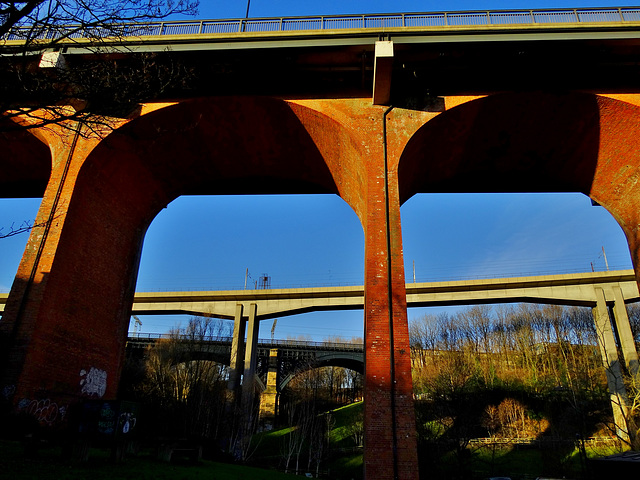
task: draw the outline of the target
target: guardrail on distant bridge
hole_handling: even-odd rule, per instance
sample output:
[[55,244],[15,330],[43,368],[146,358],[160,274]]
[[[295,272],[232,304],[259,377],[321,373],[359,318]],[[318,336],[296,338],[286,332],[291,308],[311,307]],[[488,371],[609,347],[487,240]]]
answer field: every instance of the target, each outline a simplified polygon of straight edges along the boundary
[[[319,342],[289,339],[258,339],[258,345],[265,348],[299,348],[309,350],[334,350],[345,351],[349,350],[353,351],[362,352],[364,347],[362,343],[330,342]],[[140,347],[144,347],[149,344],[161,339],[173,339],[178,341],[191,342],[210,343],[231,344],[233,337],[225,336],[201,336],[149,333],[137,333],[129,332],[127,341],[133,345]]]
[[[215,20],[171,21],[114,25],[107,28],[83,28],[79,26],[59,26],[40,33],[35,39],[55,39],[60,37],[77,38],[101,38],[117,36],[134,37],[177,35],[289,32],[317,30],[378,29],[412,27],[447,27],[502,26],[568,24],[617,24],[635,22],[640,22],[640,7],[611,7],[602,8],[475,11],[344,15],[256,18]],[[13,30],[5,39],[10,40],[22,40],[28,37],[32,39],[32,30],[26,27]]]

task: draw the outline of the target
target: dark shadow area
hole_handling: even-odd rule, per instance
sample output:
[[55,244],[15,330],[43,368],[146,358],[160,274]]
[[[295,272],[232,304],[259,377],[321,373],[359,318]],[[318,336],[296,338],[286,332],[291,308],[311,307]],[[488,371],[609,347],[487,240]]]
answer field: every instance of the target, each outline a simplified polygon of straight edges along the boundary
[[[606,399],[582,399],[577,402],[569,397],[571,392],[559,391],[549,395],[536,394],[516,388],[500,387],[457,392],[431,401],[423,400],[416,402],[416,417],[418,429],[418,444],[421,478],[432,478],[433,472],[438,472],[437,478],[449,479],[482,478],[478,471],[479,466],[491,475],[510,474],[514,464],[522,463],[523,451],[534,452],[527,457],[534,456],[536,465],[531,465],[532,470],[553,477],[572,477],[576,472],[567,464],[567,457],[576,449],[581,439],[587,439],[600,429],[602,423],[606,421],[610,407]],[[549,420],[548,427],[529,444],[513,444],[495,439],[493,444],[470,443],[475,439],[488,437],[486,412],[489,407],[498,405],[506,400],[515,400],[525,408],[527,418],[544,418]],[[492,457],[482,456],[483,460],[473,459],[475,452],[482,448],[497,451],[510,446],[511,450],[507,453]],[[434,429],[440,428],[446,433],[439,435]],[[586,471],[582,471],[582,478],[586,478]]]
[[399,182],[401,203],[417,193],[434,192],[541,192],[579,191],[588,194],[596,166],[599,146],[599,111],[595,96],[583,94],[557,95],[537,92],[494,95],[461,105],[441,114],[420,128],[406,146],[399,163]]
[[42,197],[51,173],[51,156],[48,146],[39,140],[31,133],[26,130],[11,131],[3,131],[0,121],[0,172],[0,195],[4,198],[19,198]]

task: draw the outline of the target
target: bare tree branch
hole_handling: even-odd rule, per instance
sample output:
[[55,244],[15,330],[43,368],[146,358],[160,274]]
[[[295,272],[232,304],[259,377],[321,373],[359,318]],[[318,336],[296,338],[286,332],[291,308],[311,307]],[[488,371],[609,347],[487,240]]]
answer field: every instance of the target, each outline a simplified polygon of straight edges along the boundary
[[161,20],[173,15],[186,14],[191,15],[197,12],[198,0],[36,0],[35,1],[19,2],[14,1],[0,2],[0,37],[7,35],[9,40],[24,40],[23,48],[27,51],[32,48],[45,49],[57,45],[61,40],[73,38],[79,34],[83,37],[98,40],[111,36],[121,36],[127,23],[143,23]]
[[16,227],[14,222],[9,228],[9,231],[5,233],[3,227],[0,227],[0,240],[28,232],[35,228],[43,227],[62,215],[59,214],[48,220],[46,222],[36,223],[25,220],[20,225]]
[[[169,91],[183,87],[191,77],[188,70],[177,63],[169,53],[108,53],[107,43],[145,28],[146,23],[158,21],[177,14],[197,14],[198,0],[41,0],[28,2],[0,2],[0,111],[5,118],[16,121],[14,129],[35,128],[52,124],[65,125],[70,121],[83,123],[90,134],[113,126],[113,119],[126,118],[135,113],[139,103],[156,99]],[[65,55],[60,51],[81,38],[90,55]]]

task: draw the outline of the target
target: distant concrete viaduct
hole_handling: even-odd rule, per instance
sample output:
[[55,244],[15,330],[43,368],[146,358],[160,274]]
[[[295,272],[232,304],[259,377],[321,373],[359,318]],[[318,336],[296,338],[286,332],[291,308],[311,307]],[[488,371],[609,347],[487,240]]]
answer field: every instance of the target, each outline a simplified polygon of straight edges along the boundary
[[[634,271],[628,270],[513,278],[486,279],[406,284],[407,307],[525,302],[592,307],[597,329],[598,341],[609,385],[612,407],[618,425],[623,425],[628,405],[615,337],[617,333],[627,371],[638,372],[638,357],[624,304],[639,301],[640,297]],[[257,341],[260,320],[314,311],[364,309],[364,286],[331,287],[197,292],[152,292],[135,294],[132,309],[132,314],[191,314],[234,320],[234,332],[229,346],[212,344],[207,347],[213,353],[218,353],[230,367],[229,389],[237,392],[240,388],[240,377],[251,378],[256,375],[259,355]],[[314,350],[306,356],[312,356],[316,365],[341,365],[361,371],[362,355],[350,347],[338,354],[335,348],[321,359]],[[276,378],[276,371],[283,370],[274,368],[262,373],[266,378],[267,400],[261,399],[261,412],[270,416],[274,414],[277,403],[276,396],[289,381],[295,369],[290,372],[287,378]],[[243,386],[242,395],[246,403],[253,404],[253,381]],[[128,344],[148,345],[150,340],[130,338]],[[3,311],[8,295],[0,293],[0,311]],[[615,326],[613,330],[609,312],[610,306]],[[269,403],[271,409],[264,407],[263,403]],[[622,429],[619,434],[628,436]],[[249,338],[245,345],[245,334]]]
[[[634,375],[638,373],[638,355],[625,304],[638,301],[640,297],[634,271],[630,270],[498,279],[490,279],[406,284],[407,307],[527,302],[591,307],[594,319],[599,347],[607,379],[614,418],[621,438],[629,439],[626,422],[629,406],[618,350],[619,343],[627,371]],[[260,320],[313,311],[364,308],[364,288],[360,286],[339,287],[207,292],[172,292],[138,293],[134,296],[133,312],[139,314],[157,314],[180,313],[234,319],[234,332],[231,345],[230,376],[229,387],[233,392],[240,388],[240,375],[252,379],[257,370],[257,340]],[[261,414],[273,415],[277,406],[277,396],[288,380],[278,383],[274,367],[267,376],[266,400],[261,399]],[[253,403],[253,382],[243,385],[243,401]],[[345,365],[359,370],[357,362]],[[249,313],[248,317],[242,316],[245,307]],[[246,329],[248,333],[246,345],[244,341]],[[613,313],[613,328],[609,310]]]
[[[492,279],[406,284],[407,307],[525,302],[592,307],[598,343],[607,379],[613,413],[620,437],[629,440],[629,434],[626,419],[629,412],[629,404],[618,349],[619,343],[626,369],[634,376],[638,374],[639,365],[635,342],[630,326],[625,304],[640,300],[634,271],[610,271],[587,273],[500,279]],[[312,311],[364,308],[364,287],[328,287],[321,288],[207,292],[181,292],[137,293],[134,297],[133,312],[140,314],[149,313],[187,313],[234,319],[234,331],[231,354],[229,389],[238,390],[240,373],[246,378],[253,378],[256,372],[257,338],[260,320]],[[268,390],[269,402],[276,408],[275,372]],[[243,386],[243,396],[246,402],[253,398],[252,382]],[[244,307],[250,312],[248,318],[243,316]],[[248,332],[245,352],[244,340],[246,327]],[[613,314],[614,330],[609,312],[610,308]]]
[[[423,27],[408,26],[316,31],[153,36],[113,42],[120,59],[135,51],[156,52],[159,62],[167,49],[196,78],[190,88],[138,104],[126,118],[111,118],[111,128],[91,133],[75,123],[4,132],[0,137],[0,195],[7,197],[42,196],[43,200],[0,321],[2,362],[0,384],[4,396],[17,408],[35,399],[59,412],[39,417],[45,423],[65,422],[64,407],[85,398],[116,398],[142,245],[147,228],[159,211],[181,194],[222,194],[321,193],[338,195],[355,210],[365,233],[364,301],[365,349],[365,478],[417,480],[417,452],[406,307],[412,297],[405,286],[400,206],[418,192],[582,192],[609,211],[618,222],[628,241],[636,277],[640,279],[640,51],[640,21],[607,24],[585,23]],[[67,65],[104,58],[81,42],[66,45]],[[37,68],[39,55],[28,58]]]

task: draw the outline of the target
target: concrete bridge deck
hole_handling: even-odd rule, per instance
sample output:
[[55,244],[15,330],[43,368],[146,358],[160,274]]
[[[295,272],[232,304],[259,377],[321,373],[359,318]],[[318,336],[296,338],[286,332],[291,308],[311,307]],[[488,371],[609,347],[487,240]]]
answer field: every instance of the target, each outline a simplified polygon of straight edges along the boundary
[[[154,49],[153,45],[170,45],[173,50],[191,49],[196,44],[211,43],[210,49],[222,40],[237,40],[243,43],[252,39],[285,38],[309,41],[329,36],[337,38],[339,46],[353,43],[347,38],[364,36],[375,38],[380,34],[406,34],[423,36],[424,42],[443,41],[443,37],[456,32],[466,36],[473,32],[508,34],[519,32],[539,33],[556,31],[556,38],[567,37],[567,31],[590,31],[600,38],[624,38],[623,31],[637,28],[640,23],[640,8],[636,7],[568,8],[538,9],[486,10],[469,11],[371,14],[325,15],[295,17],[278,17],[173,21],[162,21],[143,24],[125,24],[107,41],[112,45],[124,44],[144,46],[143,49]],[[96,32],[90,27],[86,28],[69,26],[76,31],[63,41],[69,53],[82,50],[96,38]],[[4,40],[4,47],[20,44],[25,36],[30,34],[28,30],[14,29]],[[45,39],[59,37],[59,32],[42,32],[39,38]],[[617,31],[612,37],[606,32]],[[407,42],[415,42],[417,38],[411,38]]]
[[[102,38],[95,44],[95,32],[80,31],[57,42],[75,62],[100,59],[105,52],[119,52],[126,56],[142,52],[171,53],[172,57],[204,79],[215,78],[216,91],[229,95],[273,95],[285,98],[350,98],[367,96],[374,85],[373,104],[438,112],[456,105],[447,96],[483,95],[512,90],[516,84],[520,90],[561,89],[617,94],[634,93],[638,61],[634,47],[640,39],[640,7],[606,8],[448,12],[440,12],[183,21],[123,25],[117,35]],[[23,36],[19,30],[0,41],[3,56],[22,55]],[[191,81],[185,99],[211,96],[211,81]],[[382,39],[393,40],[393,53],[387,57],[376,54],[376,42]],[[176,101],[176,96],[158,97],[156,101]]]
[[[594,307],[597,301],[594,286],[602,287],[607,301],[613,302],[612,287],[619,286],[622,290],[625,301],[630,302],[640,299],[633,270],[509,278],[417,283],[406,284],[408,307],[416,307],[524,302],[585,306]],[[364,305],[364,286],[342,286],[288,289],[250,290],[210,292],[172,292],[136,293],[133,308],[134,314],[182,314],[207,315],[220,318],[234,319],[237,304],[257,303],[257,319],[267,319],[315,311],[330,310],[347,310],[362,309]]]
[[[612,287],[619,287],[626,303],[640,300],[640,295],[633,270],[614,271],[523,277],[412,283],[406,285],[408,307],[420,307],[525,302],[595,307],[597,303],[595,286],[603,289],[606,302],[614,302]],[[237,304],[257,304],[257,318],[261,320],[315,311],[364,309],[364,286],[339,286],[331,287],[193,292],[136,292],[131,313],[140,315],[161,314],[181,314],[204,315],[227,319],[234,319]],[[8,294],[0,294],[0,311],[4,310]]]

